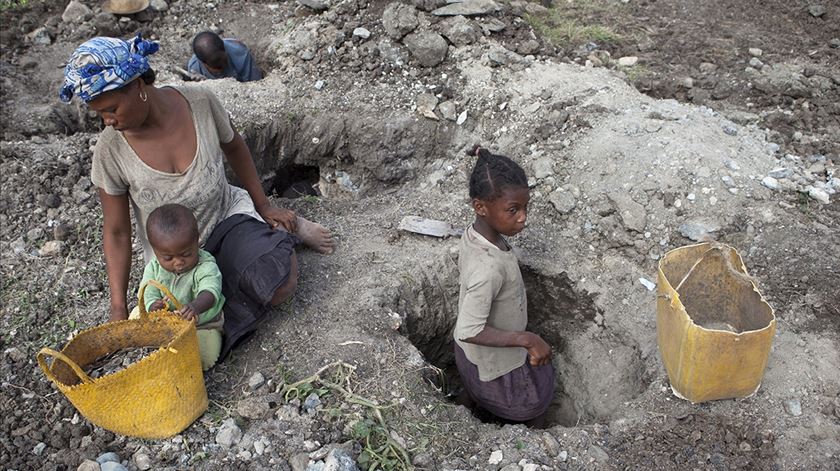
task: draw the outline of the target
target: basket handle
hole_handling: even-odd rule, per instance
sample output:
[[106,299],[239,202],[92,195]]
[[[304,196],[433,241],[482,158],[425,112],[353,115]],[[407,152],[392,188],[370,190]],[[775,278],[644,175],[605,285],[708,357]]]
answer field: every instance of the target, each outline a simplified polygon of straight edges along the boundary
[[146,287],[150,284],[158,289],[163,293],[165,297],[171,300],[177,310],[180,310],[183,306],[166,287],[157,281],[152,279],[151,279],[141,285],[139,292],[139,304],[138,306],[141,319],[145,319],[148,315],[145,305],[144,295]]
[[52,381],[58,384],[63,384],[54,374],[51,369],[46,363],[45,356],[50,356],[63,362],[70,367],[81,381],[86,384],[92,383],[94,381],[78,366],[79,365],[63,353],[44,347],[37,353],[36,358],[39,365],[47,377]]

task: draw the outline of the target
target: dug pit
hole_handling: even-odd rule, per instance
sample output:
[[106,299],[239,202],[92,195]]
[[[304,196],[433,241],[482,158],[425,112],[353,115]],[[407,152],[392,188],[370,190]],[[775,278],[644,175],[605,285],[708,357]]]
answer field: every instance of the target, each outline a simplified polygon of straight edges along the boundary
[[[621,414],[622,407],[643,392],[649,384],[639,347],[631,337],[605,323],[592,294],[580,291],[564,272],[548,273],[530,266],[521,266],[528,296],[529,330],[538,334],[552,346],[553,354],[552,361],[557,373],[555,396],[547,418],[548,425],[573,426],[607,421]],[[454,362],[452,333],[456,319],[458,299],[458,274],[456,254],[448,254],[419,267],[404,277],[395,309],[403,318],[401,331],[422,353],[427,361],[441,372],[430,378],[447,400],[454,400],[462,386]],[[472,411],[482,421],[498,423],[495,419],[480,411]]]

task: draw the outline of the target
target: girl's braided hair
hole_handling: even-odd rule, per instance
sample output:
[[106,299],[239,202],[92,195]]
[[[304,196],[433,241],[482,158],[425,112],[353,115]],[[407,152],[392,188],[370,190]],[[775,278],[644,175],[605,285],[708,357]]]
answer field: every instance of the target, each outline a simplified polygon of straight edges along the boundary
[[508,157],[502,155],[494,154],[477,144],[466,154],[478,157],[470,176],[469,185],[469,197],[487,201],[491,201],[501,196],[503,190],[508,187],[528,188],[527,178],[524,171],[518,164]]

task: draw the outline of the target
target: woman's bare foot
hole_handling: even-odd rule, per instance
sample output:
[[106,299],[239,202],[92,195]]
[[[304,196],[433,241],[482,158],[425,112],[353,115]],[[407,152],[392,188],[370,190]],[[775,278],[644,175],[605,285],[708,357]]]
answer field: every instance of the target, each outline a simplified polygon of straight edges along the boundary
[[297,216],[297,230],[296,235],[311,249],[323,254],[331,254],[334,250],[335,246],[335,242],[330,231],[320,224],[312,222],[300,216]]

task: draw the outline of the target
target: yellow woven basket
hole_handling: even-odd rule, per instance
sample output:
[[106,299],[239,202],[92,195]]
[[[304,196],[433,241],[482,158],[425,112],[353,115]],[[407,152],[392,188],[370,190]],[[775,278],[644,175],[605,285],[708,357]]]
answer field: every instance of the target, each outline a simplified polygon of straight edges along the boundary
[[[36,356],[39,365],[47,376],[79,411],[84,416],[94,424],[116,433],[142,438],[164,438],[172,436],[185,429],[207,409],[208,402],[201,365],[195,324],[165,310],[146,312],[144,300],[145,284],[140,291],[139,301],[140,319],[113,322],[94,327],[83,331],[70,340],[60,352],[44,347]],[[117,372],[92,380],[82,369],[103,356],[124,348],[158,346],[157,351]],[[172,300],[178,310],[181,306],[165,287],[154,281],[149,281]],[[47,365],[46,356],[55,357],[51,365]]]
[[728,398],[746,397],[755,393],[760,386],[770,351],[776,323],[773,310],[760,293],[735,249],[722,244],[703,243],[679,248],[668,252],[660,262],[658,271],[657,334],[659,348],[675,395],[695,403]]

